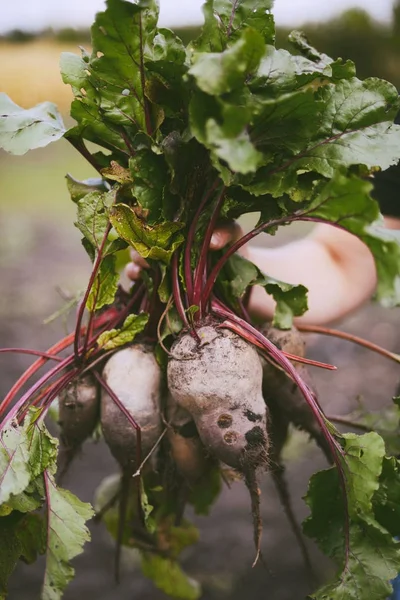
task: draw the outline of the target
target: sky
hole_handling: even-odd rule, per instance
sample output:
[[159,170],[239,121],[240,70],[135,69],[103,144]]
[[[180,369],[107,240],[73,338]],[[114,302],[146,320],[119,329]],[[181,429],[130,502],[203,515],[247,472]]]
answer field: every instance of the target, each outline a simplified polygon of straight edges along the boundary
[[[92,22],[95,13],[104,8],[105,0],[7,0],[0,0],[0,4],[4,3],[6,7],[2,8],[0,16],[0,34],[15,29],[39,30],[51,26],[55,28],[66,27],[88,27]],[[376,19],[386,22],[390,20],[393,0],[334,0],[322,2],[318,0],[275,0],[274,13],[277,25],[298,26],[305,22],[324,20],[352,7],[364,8]],[[201,6],[204,0],[160,0],[160,25],[167,26],[201,23],[202,19]]]

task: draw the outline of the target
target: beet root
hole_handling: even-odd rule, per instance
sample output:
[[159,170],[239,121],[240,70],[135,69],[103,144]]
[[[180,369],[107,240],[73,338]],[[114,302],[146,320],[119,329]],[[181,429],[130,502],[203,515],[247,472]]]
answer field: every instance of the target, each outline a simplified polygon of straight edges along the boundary
[[69,384],[59,395],[59,419],[61,444],[60,463],[60,472],[59,479],[63,476],[85,440],[91,436],[98,422],[99,418],[100,400],[98,387],[94,377],[89,373],[78,378]]
[[[325,454],[328,460],[332,463],[332,455],[328,444],[312,411],[297,385],[282,371],[269,362],[263,360],[263,393],[265,401],[271,412],[278,417],[278,413],[282,413],[278,419],[283,419],[294,424],[299,429],[306,431],[317,443]],[[273,327],[268,323],[261,328],[262,333],[281,350],[301,357],[305,357],[305,345],[302,334],[294,327],[290,330],[280,330]],[[301,363],[294,363],[296,370],[316,397],[315,388],[308,367]]]
[[243,472],[249,468],[253,470],[260,466],[266,466],[268,454],[267,416],[265,403],[262,394],[262,368],[257,351],[238,335],[226,329],[205,325],[196,330],[200,341],[188,333],[183,335],[176,341],[171,350],[173,358],[170,358],[168,366],[168,387],[177,404],[192,416],[204,446],[217,458],[228,465]]
[[[162,382],[162,374],[151,348],[137,344],[123,349],[113,354],[106,364],[103,371],[103,379],[116,396],[120,404],[132,418],[132,423],[127,417],[112,397],[103,388],[101,398],[101,425],[105,440],[114,456],[125,473],[134,473],[139,467],[141,462],[154,447],[161,434],[162,428],[160,405]],[[137,423],[137,428],[133,427],[133,422]]]
[[194,421],[190,414],[178,405],[170,394],[167,404],[167,417],[169,426],[167,434],[171,456],[177,472],[189,483],[194,483],[202,478],[209,468],[212,462],[200,438]]

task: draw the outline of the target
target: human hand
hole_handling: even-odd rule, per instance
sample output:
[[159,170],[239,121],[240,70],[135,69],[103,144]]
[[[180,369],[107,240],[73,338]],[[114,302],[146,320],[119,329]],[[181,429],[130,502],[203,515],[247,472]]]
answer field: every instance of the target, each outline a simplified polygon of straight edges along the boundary
[[[235,221],[229,221],[218,226],[213,233],[210,244],[210,250],[215,251],[220,250],[229,244],[240,238],[243,234],[241,226]],[[130,250],[130,261],[125,268],[125,274],[131,281],[135,281],[139,280],[143,269],[148,269],[149,265],[145,259],[141,257],[137,251],[132,248]]]

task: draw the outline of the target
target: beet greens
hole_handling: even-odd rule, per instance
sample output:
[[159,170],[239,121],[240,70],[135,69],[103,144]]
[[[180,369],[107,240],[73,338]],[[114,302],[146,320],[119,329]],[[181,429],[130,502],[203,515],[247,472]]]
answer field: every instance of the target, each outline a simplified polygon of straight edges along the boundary
[[[279,227],[298,222],[327,223],[358,236],[374,255],[378,277],[376,299],[389,307],[400,304],[400,243],[384,228],[378,205],[371,197],[371,174],[400,160],[400,126],[392,124],[400,106],[395,86],[375,78],[357,79],[354,64],[318,53],[298,31],[291,34],[292,52],[276,48],[271,0],[207,0],[204,6],[205,21],[201,35],[186,47],[172,31],[157,27],[157,0],[107,0],[107,10],[98,14],[92,27],[92,49],[77,55],[65,52],[61,58],[62,79],[74,92],[70,113],[76,124],[67,131],[55,106],[47,102],[26,111],[0,93],[0,147],[17,155],[64,137],[100,175],[99,180],[78,181],[67,175],[67,186],[77,210],[76,225],[93,266],[88,285],[78,308],[75,331],[45,352],[19,349],[39,356],[1,402],[0,495],[0,597],[6,594],[8,577],[19,558],[33,561],[38,553],[47,556],[42,598],[57,600],[74,574],[69,561],[81,551],[89,536],[85,524],[93,510],[56,484],[57,443],[46,430],[44,420],[53,401],[89,374],[133,429],[135,441],[128,474],[103,483],[96,497],[97,520],[103,520],[117,542],[140,550],[143,572],[170,596],[189,600],[200,597],[200,587],[180,569],[178,558],[183,548],[197,541],[197,532],[184,518],[185,505],[192,504],[199,514],[207,514],[221,487],[220,456],[198,423],[202,420],[190,414],[180,424],[170,421],[166,389],[160,417],[164,429],[148,456],[141,453],[141,429],[102,376],[107,360],[123,347],[140,343],[153,350],[166,378],[167,364],[178,360],[174,352],[183,336],[200,349],[202,328],[212,328],[216,335],[253,346],[271,369],[296,385],[296,398],[318,432],[315,436],[335,467],[312,476],[306,500],[311,512],[303,528],[338,565],[337,578],[310,596],[316,599],[384,600],[390,592],[390,581],[400,570],[400,551],[393,537],[400,534],[398,514],[389,508],[400,501],[400,462],[385,455],[384,440],[376,433],[341,435],[325,416],[318,398],[297,364],[334,368],[285,350],[252,322],[246,306],[252,286],[261,284],[277,303],[273,325],[286,331],[307,309],[307,289],[273,279],[236,252],[260,233],[273,235]],[[255,228],[222,252],[208,252],[212,233],[219,222],[253,212],[261,214]],[[117,253],[132,246],[151,266],[140,281],[125,292],[119,285]],[[258,557],[261,532],[256,471],[235,460],[231,465],[243,476],[251,492]],[[195,449],[202,470],[191,479],[184,459],[176,466],[170,440]],[[286,490],[278,465],[274,475],[284,503]],[[55,361],[26,391],[25,386],[48,361]],[[275,424],[264,413],[260,419],[264,431]],[[385,353],[358,337],[356,342]],[[269,466],[265,455],[255,466]],[[292,522],[297,537],[301,543],[299,528]],[[68,537],[58,528],[68,527]],[[289,503],[284,507],[292,520]],[[3,551],[12,544],[12,554]]]

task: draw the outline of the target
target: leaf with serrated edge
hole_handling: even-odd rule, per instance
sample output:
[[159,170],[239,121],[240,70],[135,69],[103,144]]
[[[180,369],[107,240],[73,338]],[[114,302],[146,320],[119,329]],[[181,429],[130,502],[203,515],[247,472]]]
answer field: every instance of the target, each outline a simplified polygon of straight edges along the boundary
[[53,478],[49,473],[45,471],[44,476],[46,493],[47,511],[47,544],[45,577],[42,592],[42,600],[59,600],[62,596],[64,589],[74,576],[74,570],[70,563],[72,559],[82,552],[85,542],[90,541],[90,535],[85,523],[94,513],[90,505],[79,500],[71,492],[57,487]]
[[360,238],[372,252],[376,265],[378,280],[377,297],[385,306],[393,306],[400,303],[400,240],[388,230],[384,229],[384,225],[379,210],[379,206],[370,196],[372,184],[354,177],[348,178],[339,175],[326,184],[326,185],[315,200],[311,204],[306,216],[324,219],[342,227]]
[[22,426],[7,425],[0,433],[0,505],[7,503],[11,496],[17,496],[26,490],[31,482],[47,468],[54,469],[57,455],[57,441],[49,435],[44,425],[36,420],[38,411],[32,410],[26,418]]
[[320,589],[310,597],[316,600],[384,600],[391,592],[390,580],[400,571],[400,545],[379,521],[376,506],[381,479],[382,467],[385,452],[383,440],[375,433],[369,433],[362,436],[347,434],[343,436],[348,511],[350,516],[349,545],[349,554],[346,566],[343,571],[345,557],[344,538],[344,505],[337,472],[334,468],[317,473],[312,476],[306,499],[311,511],[311,516],[307,518],[303,525],[305,533],[316,540],[322,550],[337,561],[340,569],[335,580]]
[[98,347],[105,351],[114,349],[118,347],[132,342],[137,335],[142,332],[147,323],[149,318],[148,314],[143,313],[138,315],[130,314],[125,320],[120,329],[113,329],[102,333],[97,340]]
[[113,303],[118,288],[119,278],[119,274],[116,269],[116,257],[113,255],[109,255],[104,258],[101,263],[100,268],[90,292],[87,302],[87,309],[92,312]]
[[230,272],[229,283],[231,292],[235,298],[241,298],[249,286],[259,285],[265,288],[266,292],[272,296],[276,303],[273,324],[282,329],[289,329],[292,325],[293,317],[302,315],[308,309],[307,300],[307,289],[301,285],[294,285],[279,281],[265,274],[252,262],[236,253],[229,260],[226,267]]
[[135,213],[129,206],[122,204],[118,204],[113,207],[110,214],[110,220],[117,232],[122,238],[136,249],[143,258],[148,258],[161,261],[167,264],[169,263],[173,253],[184,241],[183,235],[179,233],[183,227],[183,223],[165,221],[159,224],[151,226],[137,217]]

